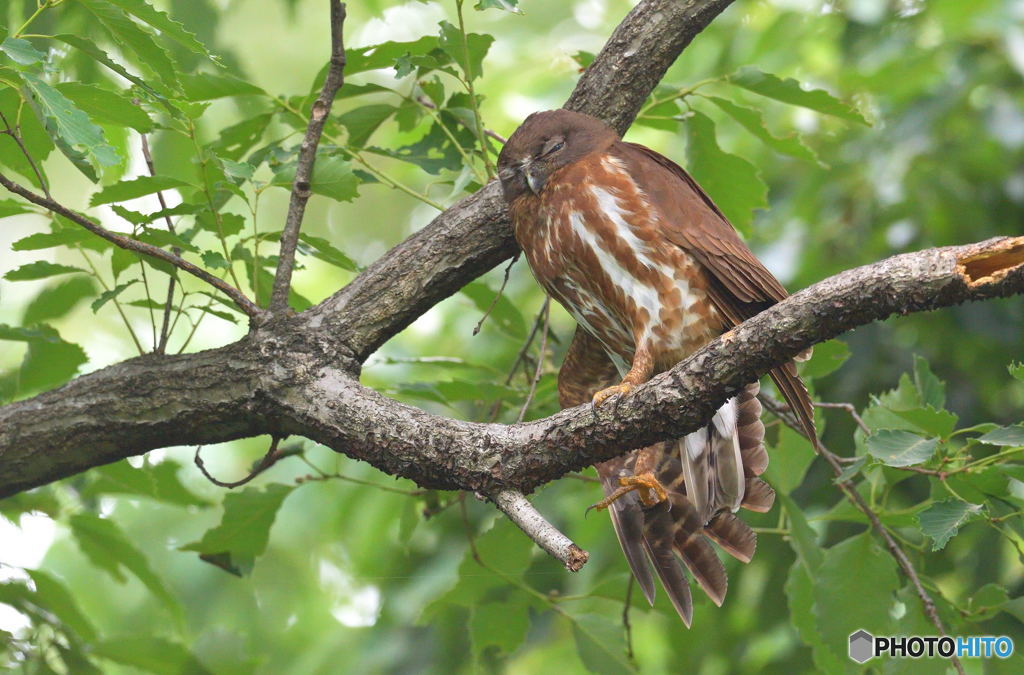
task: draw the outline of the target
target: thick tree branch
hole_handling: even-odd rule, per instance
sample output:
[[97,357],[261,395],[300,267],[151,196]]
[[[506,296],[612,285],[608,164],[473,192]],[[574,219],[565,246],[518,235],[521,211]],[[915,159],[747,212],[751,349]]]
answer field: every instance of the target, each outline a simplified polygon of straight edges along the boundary
[[[334,331],[361,361],[430,308],[518,251],[498,183],[494,181],[437,216],[433,221],[380,258],[351,283],[311,311]],[[695,36],[729,5],[733,0],[643,0],[626,16],[602,51],[580,79],[565,106],[606,120],[623,133],[668,67]]]
[[310,118],[298,157],[286,222],[281,235],[279,259],[272,290],[270,309],[275,313],[287,309],[290,286],[299,234],[306,204],[311,194],[311,184],[318,146],[335,97],[344,82],[345,56],[343,38],[343,27],[346,16],[346,5],[338,0],[330,0],[331,52],[328,71],[319,96],[313,103]]
[[328,328],[312,313],[266,324],[244,341],[226,348],[183,357],[143,357],[79,378],[62,389],[0,408],[0,497],[55,480],[105,462],[173,444],[200,444],[265,433],[302,435],[394,475],[410,478],[424,487],[473,490],[489,494],[510,488],[526,493],[569,472],[652,443],[678,437],[701,426],[732,393],[810,346],[877,319],[1024,292],[1024,236],[905,254],[836,275],[798,293],[715,340],[676,367],[635,390],[616,405],[593,409],[584,405],[541,420],[513,425],[471,423],[440,417],[387,398],[357,383],[357,361],[338,354]]
[[83,227],[89,231],[121,248],[164,261],[204,281],[225,294],[243,311],[252,318],[262,314],[262,310],[250,300],[241,291],[206,271],[175,254],[158,247],[106,229],[97,223],[66,207],[52,199],[35,193],[30,190],[0,174],[0,185],[31,202],[38,205]]

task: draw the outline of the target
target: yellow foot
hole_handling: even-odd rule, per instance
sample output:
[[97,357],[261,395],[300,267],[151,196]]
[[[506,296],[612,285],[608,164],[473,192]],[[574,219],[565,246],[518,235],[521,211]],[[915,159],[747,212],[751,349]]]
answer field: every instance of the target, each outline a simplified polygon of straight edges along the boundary
[[633,389],[632,385],[626,383],[622,383],[601,390],[594,394],[591,405],[596,406],[600,405],[610,398],[616,395],[624,395],[628,393]]
[[653,506],[664,501],[668,498],[666,490],[653,474],[648,472],[638,475],[619,478],[620,487],[602,500],[588,507],[587,511],[593,509],[602,510],[606,509],[614,502],[629,492],[637,491],[641,502],[645,508]]

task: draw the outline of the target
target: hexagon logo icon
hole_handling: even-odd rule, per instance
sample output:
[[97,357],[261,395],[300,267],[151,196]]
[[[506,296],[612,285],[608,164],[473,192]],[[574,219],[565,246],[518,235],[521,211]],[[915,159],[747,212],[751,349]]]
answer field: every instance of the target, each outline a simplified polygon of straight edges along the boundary
[[873,645],[874,637],[862,628],[849,636],[849,657],[858,663],[862,664],[873,657],[874,653]]

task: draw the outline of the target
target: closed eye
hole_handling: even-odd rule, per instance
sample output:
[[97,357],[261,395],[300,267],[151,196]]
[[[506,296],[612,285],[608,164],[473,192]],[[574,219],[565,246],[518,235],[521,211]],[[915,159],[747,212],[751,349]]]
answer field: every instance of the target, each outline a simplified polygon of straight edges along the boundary
[[564,147],[565,143],[564,141],[560,141],[553,146],[544,153],[543,156],[549,155],[560,150]]

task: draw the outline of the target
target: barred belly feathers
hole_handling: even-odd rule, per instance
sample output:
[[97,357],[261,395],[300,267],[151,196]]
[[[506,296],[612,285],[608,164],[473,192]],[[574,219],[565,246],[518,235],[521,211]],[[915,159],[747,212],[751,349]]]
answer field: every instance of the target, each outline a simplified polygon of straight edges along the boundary
[[[595,118],[564,110],[532,114],[508,140],[499,157],[499,173],[518,241],[539,284],[575,318],[578,327],[559,374],[559,397],[563,408],[620,396],[679,362],[723,332],[786,296],[785,290],[755,258],[714,204],[681,167],[643,146],[622,142],[614,131]],[[767,466],[757,382],[745,387],[719,409],[706,426],[682,438],[639,449],[596,466],[606,497],[595,506],[608,509],[627,562],[650,603],[655,599],[652,567],[687,627],[693,618],[689,584],[678,558],[716,605],[723,602],[728,584],[724,569],[709,540],[743,563],[750,560],[756,545],[755,533],[734,514],[740,507],[762,512],[771,509],[775,493],[758,477]],[[809,398],[791,363],[770,374],[811,435],[814,431]]]

